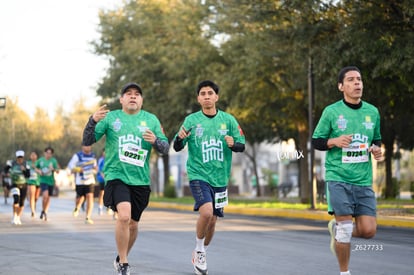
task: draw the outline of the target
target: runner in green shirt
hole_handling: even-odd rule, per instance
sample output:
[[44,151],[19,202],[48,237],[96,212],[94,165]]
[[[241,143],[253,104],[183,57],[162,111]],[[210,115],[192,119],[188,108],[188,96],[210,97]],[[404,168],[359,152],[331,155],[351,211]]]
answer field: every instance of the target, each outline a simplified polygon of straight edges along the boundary
[[149,164],[152,148],[163,154],[168,154],[169,144],[160,122],[156,116],[142,109],[143,100],[141,87],[135,83],[127,83],[121,90],[120,102],[123,110],[108,111],[105,105],[99,108],[90,118],[84,130],[82,144],[88,146],[93,144],[105,135],[106,135],[104,172],[105,176],[104,205],[118,212],[118,218],[116,222],[115,236],[118,254],[114,262],[114,266],[118,273],[123,275],[131,273],[127,257],[137,237],[138,231],[138,223],[142,213],[148,204],[150,193],[150,171]]
[[30,206],[31,210],[31,215],[33,219],[36,215],[36,203],[40,195],[40,184],[39,175],[36,167],[36,163],[38,159],[38,154],[34,151],[33,150],[30,154],[30,158],[27,162],[27,163],[30,168],[30,176],[27,182],[28,186],[28,193]]
[[10,191],[13,197],[13,201],[12,210],[13,214],[12,223],[14,225],[22,225],[21,218],[23,213],[24,207],[27,191],[27,180],[30,175],[30,169],[24,159],[25,154],[23,150],[17,150],[16,153],[16,160],[12,161],[10,165],[11,166],[7,165],[5,171],[10,174],[10,176],[12,183]]
[[[357,67],[349,66],[340,70],[338,80],[338,88],[343,94],[344,99],[326,107],[313,134],[312,143],[317,150],[327,151],[325,164],[326,174],[328,210],[330,214],[334,214],[336,218],[329,222],[328,226],[331,237],[331,250],[337,258],[342,275],[350,274],[349,267],[351,244],[350,246],[351,237],[372,238],[376,232],[376,198],[372,187],[372,172],[371,153],[377,161],[382,158],[381,146],[380,119],[379,113],[376,107],[362,100],[363,83],[360,71]],[[355,227],[353,223],[353,217],[355,217]]]
[[54,148],[48,147],[44,151],[44,156],[38,159],[36,163],[36,167],[40,173],[39,175],[40,185],[42,196],[42,211],[40,217],[41,220],[47,221],[47,216],[50,205],[50,196],[52,196],[55,185],[55,181],[54,174],[59,172],[60,167],[57,161],[53,156],[54,152]]
[[233,116],[216,108],[216,103],[219,98],[219,88],[214,82],[207,80],[199,83],[197,89],[197,100],[201,106],[201,110],[186,117],[174,140],[174,151],[180,151],[188,144],[187,172],[190,182],[190,187],[195,201],[194,210],[199,212],[196,228],[196,246],[193,252],[192,259],[195,274],[207,274],[206,247],[211,241],[214,234],[217,217],[223,217],[223,208],[228,202],[227,187],[230,177],[233,152],[243,152],[245,148],[245,138],[240,126]]

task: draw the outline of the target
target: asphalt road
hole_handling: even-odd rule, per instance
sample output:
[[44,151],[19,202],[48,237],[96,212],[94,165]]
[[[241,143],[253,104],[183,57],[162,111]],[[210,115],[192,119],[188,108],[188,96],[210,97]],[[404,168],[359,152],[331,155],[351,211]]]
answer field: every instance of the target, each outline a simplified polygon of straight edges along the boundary
[[[85,225],[82,211],[78,218],[72,218],[73,200],[66,198],[52,198],[49,221],[45,222],[37,218],[31,219],[27,207],[22,221],[23,226],[11,226],[11,205],[0,204],[0,274],[24,275],[51,274],[67,274],[96,275],[115,274],[111,264],[115,256],[114,221],[110,215],[97,216],[95,208],[94,225]],[[275,274],[286,275],[310,275],[314,274],[325,275],[339,274],[336,261],[329,249],[329,235],[326,228],[326,221],[314,221],[295,219],[252,217],[231,214],[219,221],[213,242],[206,253],[210,275],[228,275],[232,274],[249,275]],[[192,275],[191,253],[195,245],[195,235],[194,231],[196,214],[192,212],[149,208],[145,211],[141,221],[139,237],[129,256],[129,260],[132,267],[132,274],[150,275]],[[379,227],[376,237],[370,240],[353,239],[351,266],[352,274],[399,275],[413,274],[414,245],[414,229]]]

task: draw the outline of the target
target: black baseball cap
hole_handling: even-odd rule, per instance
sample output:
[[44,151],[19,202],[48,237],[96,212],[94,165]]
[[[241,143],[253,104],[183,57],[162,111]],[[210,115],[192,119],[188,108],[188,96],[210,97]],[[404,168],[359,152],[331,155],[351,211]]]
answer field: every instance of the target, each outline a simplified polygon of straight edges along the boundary
[[138,86],[140,85],[134,82],[130,82],[130,83],[125,84],[121,90],[121,95],[122,95],[130,88],[136,88],[142,96],[142,90],[140,86]]

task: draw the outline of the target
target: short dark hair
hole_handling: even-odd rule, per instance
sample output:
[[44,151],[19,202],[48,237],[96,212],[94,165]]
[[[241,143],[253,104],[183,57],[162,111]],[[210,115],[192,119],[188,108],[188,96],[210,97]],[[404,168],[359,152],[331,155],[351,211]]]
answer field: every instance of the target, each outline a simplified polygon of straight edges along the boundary
[[54,149],[51,147],[49,146],[45,148],[44,152],[46,152],[50,150],[52,154],[54,153]]
[[219,92],[219,86],[212,81],[210,80],[203,80],[205,81],[201,81],[197,86],[197,95],[198,95],[201,89],[201,88],[206,87],[211,87],[215,92],[217,95]]
[[343,68],[342,68],[339,73],[338,76],[338,83],[344,84],[343,83],[343,81],[346,73],[350,71],[358,71],[361,75],[361,72],[358,67],[354,66],[347,66]]

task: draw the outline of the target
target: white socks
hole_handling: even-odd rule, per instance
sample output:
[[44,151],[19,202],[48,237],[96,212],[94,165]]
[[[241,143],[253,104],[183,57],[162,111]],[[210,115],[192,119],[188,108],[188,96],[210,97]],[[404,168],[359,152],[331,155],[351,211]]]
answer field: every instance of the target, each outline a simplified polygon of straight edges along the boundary
[[201,252],[205,252],[205,249],[204,244],[205,238],[201,239],[200,239],[196,237],[196,246],[195,250]]

